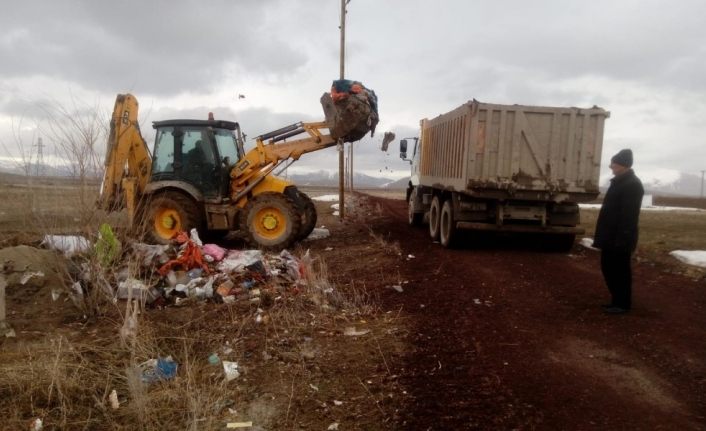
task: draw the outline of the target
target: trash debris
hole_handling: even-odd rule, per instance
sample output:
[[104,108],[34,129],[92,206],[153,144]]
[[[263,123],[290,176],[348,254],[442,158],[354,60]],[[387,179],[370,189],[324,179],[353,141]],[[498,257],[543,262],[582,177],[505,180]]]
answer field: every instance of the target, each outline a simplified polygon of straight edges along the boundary
[[129,278],[128,279],[119,283],[116,295],[118,299],[134,299],[151,303],[159,296],[159,292],[148,286],[140,280]]
[[62,252],[67,258],[69,258],[76,254],[86,253],[90,250],[91,246],[90,242],[85,238],[80,236],[64,235],[45,235],[41,243],[45,247]]
[[226,250],[215,244],[205,244],[202,248],[204,255],[212,257],[215,262],[220,262],[224,257],[226,253]]
[[32,431],[41,431],[43,428],[43,423],[42,419],[38,418],[30,422],[29,430]]
[[316,386],[310,383],[309,386],[312,389],[317,392],[319,391],[319,388]]
[[105,266],[108,266],[119,258],[122,251],[122,245],[113,232],[111,226],[104,222],[99,228],[99,235],[95,245],[96,254],[101,264]]
[[142,243],[133,243],[131,247],[141,265],[146,268],[150,268],[154,266],[167,264],[166,263],[170,260],[166,253],[170,246],[165,244],[163,245],[154,245]]
[[188,237],[185,232],[179,232],[176,236],[176,240],[181,246],[180,251],[176,259],[173,259],[163,265],[158,271],[162,276],[166,275],[173,267],[181,267],[187,271],[194,268],[202,268],[207,274],[209,270],[204,260],[199,244],[200,240],[198,244],[193,238],[199,239],[195,229],[192,229],[192,238]]
[[238,368],[238,363],[229,361],[222,361],[223,366],[227,382],[237,379],[240,375]]
[[252,427],[252,421],[247,421],[249,422],[237,422],[227,423],[226,428],[231,429]]
[[341,401],[337,400],[333,400],[334,405],[336,406],[340,406],[344,403]]
[[178,365],[170,355],[165,358],[151,359],[140,364],[140,369],[142,370],[141,377],[141,381],[144,383],[153,383],[174,378],[177,373]]
[[217,365],[220,363],[220,359],[217,353],[212,353],[208,358],[208,360],[209,364],[213,365]]
[[598,250],[597,248],[593,247],[593,239],[591,238],[582,238],[579,243],[582,246],[588,249],[594,250]]
[[335,422],[333,423],[332,423],[328,426],[327,431],[335,431],[339,429],[339,423]]
[[21,276],[20,283],[22,285],[24,285],[33,278],[35,278],[35,277],[40,279],[44,278],[45,274],[41,271],[36,271],[34,272],[26,272]]
[[400,293],[404,292],[404,289],[402,289],[402,286],[398,284],[397,284],[390,286],[390,289],[395,290],[393,291],[398,292]]
[[330,236],[330,232],[328,229],[324,228],[314,228],[307,238],[304,240],[317,240],[326,238]]
[[358,331],[355,327],[346,327],[344,330],[344,335],[347,336],[361,336],[370,333],[370,330],[362,330]]
[[118,398],[117,393],[115,389],[113,389],[110,394],[109,396],[109,400],[111,407],[114,411],[118,409],[120,404]]
[[408,254],[407,259],[408,260],[414,259],[415,257],[414,255],[410,254]]

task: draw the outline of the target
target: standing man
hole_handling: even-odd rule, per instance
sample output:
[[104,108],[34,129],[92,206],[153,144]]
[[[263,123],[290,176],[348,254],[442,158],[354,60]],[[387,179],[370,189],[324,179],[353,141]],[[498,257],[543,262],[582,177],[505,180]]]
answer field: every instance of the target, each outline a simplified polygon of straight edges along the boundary
[[601,269],[607,286],[611,295],[611,303],[603,307],[605,313],[612,314],[620,314],[628,312],[631,307],[632,284],[631,256],[636,248],[638,237],[638,221],[644,190],[641,182],[632,169],[633,155],[631,149],[623,149],[611,158],[610,168],[614,176],[604,198],[595,229],[594,247],[601,249]]

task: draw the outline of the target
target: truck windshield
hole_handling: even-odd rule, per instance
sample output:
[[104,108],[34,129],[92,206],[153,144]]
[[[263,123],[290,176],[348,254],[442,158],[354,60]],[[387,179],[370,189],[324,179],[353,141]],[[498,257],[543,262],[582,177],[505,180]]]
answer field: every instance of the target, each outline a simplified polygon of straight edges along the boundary
[[225,162],[228,167],[234,165],[238,160],[238,154],[234,135],[230,130],[222,129],[214,129],[214,134],[221,162]]

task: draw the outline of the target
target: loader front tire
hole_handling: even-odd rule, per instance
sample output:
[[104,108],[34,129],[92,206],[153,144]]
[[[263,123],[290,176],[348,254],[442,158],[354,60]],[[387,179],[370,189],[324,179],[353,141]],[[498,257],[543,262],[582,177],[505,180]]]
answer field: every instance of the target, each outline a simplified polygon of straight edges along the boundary
[[268,250],[280,250],[288,247],[296,240],[301,228],[301,222],[302,216],[296,205],[291,199],[280,193],[263,193],[250,200],[241,213],[240,226],[248,243],[252,246]]
[[189,232],[192,228],[203,229],[203,215],[198,204],[191,198],[177,192],[166,192],[147,199],[141,212],[145,218],[135,220],[138,231],[142,233],[148,242],[162,244],[168,244],[175,235],[181,231]]

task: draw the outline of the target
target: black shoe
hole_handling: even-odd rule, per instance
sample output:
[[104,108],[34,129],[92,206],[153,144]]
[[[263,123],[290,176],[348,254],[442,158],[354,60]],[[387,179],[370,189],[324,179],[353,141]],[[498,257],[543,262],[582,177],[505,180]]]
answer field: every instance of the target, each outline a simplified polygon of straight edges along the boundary
[[628,312],[629,310],[627,309],[615,306],[611,306],[613,307],[607,307],[603,309],[604,313],[609,314],[623,314]]

